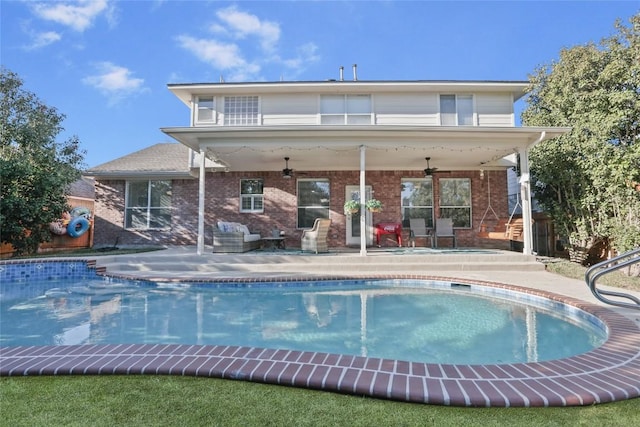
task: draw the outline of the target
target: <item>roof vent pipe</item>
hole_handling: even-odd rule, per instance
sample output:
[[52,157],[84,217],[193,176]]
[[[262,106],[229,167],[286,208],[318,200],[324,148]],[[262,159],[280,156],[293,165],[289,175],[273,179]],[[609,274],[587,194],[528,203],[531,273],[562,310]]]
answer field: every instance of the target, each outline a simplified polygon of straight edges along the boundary
[[353,64],[353,80],[355,81],[359,80],[357,78],[357,64]]
[[344,68],[345,67],[341,66],[339,68],[339,74],[340,78],[339,79],[340,81],[344,81]]

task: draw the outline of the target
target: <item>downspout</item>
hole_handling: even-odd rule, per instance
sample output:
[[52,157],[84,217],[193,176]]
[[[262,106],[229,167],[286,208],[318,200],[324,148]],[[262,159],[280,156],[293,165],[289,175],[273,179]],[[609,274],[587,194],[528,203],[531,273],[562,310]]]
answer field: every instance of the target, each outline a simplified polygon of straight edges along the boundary
[[545,139],[546,133],[544,130],[537,139],[519,152],[520,156],[520,167],[521,175],[519,180],[521,193],[523,222],[523,254],[528,255],[533,255],[533,233],[532,214],[531,191],[530,173],[529,164],[529,149],[541,142]]
[[364,206],[366,194],[365,191],[365,154],[366,148],[363,144],[360,147],[360,180],[359,184],[360,204],[360,255],[365,256],[367,255],[366,244],[367,235],[366,224],[366,217],[365,206]]
[[204,251],[204,221],[205,189],[205,151],[201,149],[200,151],[199,184],[199,192],[198,215],[198,226],[197,249],[197,255],[203,255]]

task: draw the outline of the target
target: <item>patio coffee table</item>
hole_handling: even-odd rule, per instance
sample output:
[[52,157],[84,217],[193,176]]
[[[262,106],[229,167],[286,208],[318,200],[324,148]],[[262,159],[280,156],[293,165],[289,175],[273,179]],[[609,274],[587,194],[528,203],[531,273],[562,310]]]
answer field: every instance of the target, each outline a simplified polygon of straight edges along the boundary
[[265,237],[261,239],[266,242],[265,243],[267,248],[280,249],[286,249],[285,244],[285,237]]

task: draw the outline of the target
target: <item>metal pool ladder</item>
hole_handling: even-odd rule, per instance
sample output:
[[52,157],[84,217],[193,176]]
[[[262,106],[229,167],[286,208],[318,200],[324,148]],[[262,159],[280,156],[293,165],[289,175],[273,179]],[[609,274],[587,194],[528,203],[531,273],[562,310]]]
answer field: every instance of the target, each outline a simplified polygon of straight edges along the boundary
[[[640,247],[636,249],[626,252],[611,259],[603,261],[592,266],[585,271],[585,280],[594,296],[599,300],[605,303],[621,307],[630,308],[640,310],[640,299],[632,295],[625,293],[601,290],[596,288],[596,282],[598,278],[613,271],[627,267],[640,262]],[[623,298],[633,301],[633,303],[613,300],[604,296]]]

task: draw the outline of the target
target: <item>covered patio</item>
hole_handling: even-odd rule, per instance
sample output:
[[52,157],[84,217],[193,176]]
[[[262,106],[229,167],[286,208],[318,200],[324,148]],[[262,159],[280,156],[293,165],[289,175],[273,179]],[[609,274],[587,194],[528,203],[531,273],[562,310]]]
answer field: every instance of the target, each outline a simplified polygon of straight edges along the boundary
[[[427,166],[426,157],[430,157],[430,166],[440,172],[475,171],[483,174],[488,171],[503,171],[518,164],[523,223],[530,224],[523,229],[523,254],[532,255],[531,198],[528,157],[530,148],[537,144],[561,135],[570,128],[522,127],[459,127],[392,126],[378,125],[337,126],[316,126],[218,127],[182,127],[162,128],[163,132],[193,150],[192,167],[199,169],[199,191],[197,252],[200,256],[205,250],[205,174],[209,171],[240,172],[279,171],[286,167],[291,168],[295,177],[297,171],[358,171],[360,194],[366,194],[367,173],[371,171],[423,171]],[[368,252],[365,233],[361,233],[359,255],[366,256]],[[365,211],[360,209],[360,229],[365,229]]]

